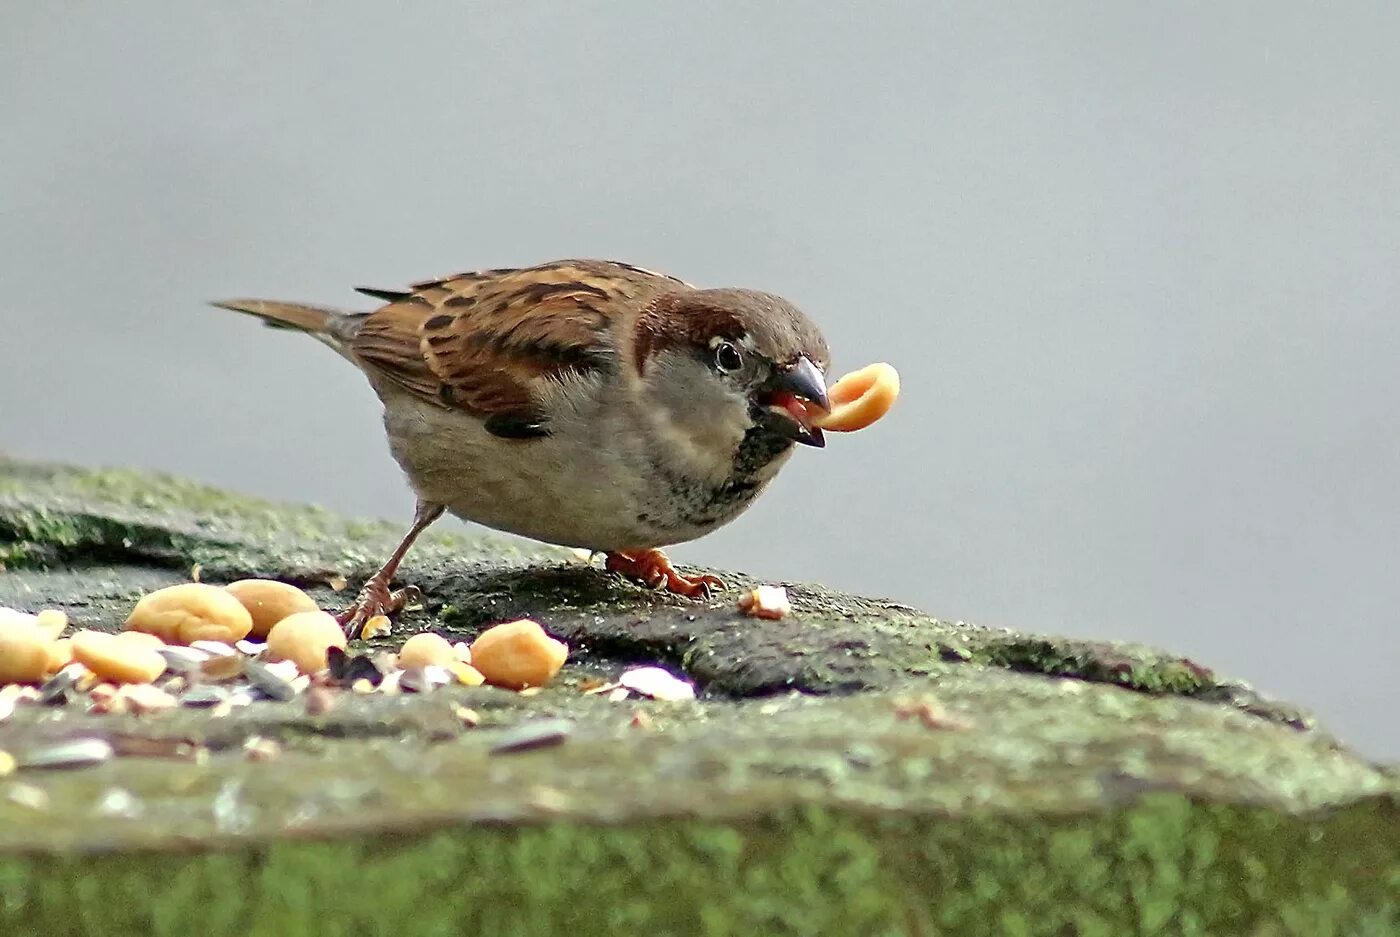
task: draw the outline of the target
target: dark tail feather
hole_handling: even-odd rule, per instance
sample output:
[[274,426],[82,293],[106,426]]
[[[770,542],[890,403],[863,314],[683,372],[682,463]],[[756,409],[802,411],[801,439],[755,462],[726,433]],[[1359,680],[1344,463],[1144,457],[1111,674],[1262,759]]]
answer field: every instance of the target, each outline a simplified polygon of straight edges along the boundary
[[412,295],[410,292],[404,291],[364,287],[355,287],[355,291],[367,296],[391,303],[403,300]]

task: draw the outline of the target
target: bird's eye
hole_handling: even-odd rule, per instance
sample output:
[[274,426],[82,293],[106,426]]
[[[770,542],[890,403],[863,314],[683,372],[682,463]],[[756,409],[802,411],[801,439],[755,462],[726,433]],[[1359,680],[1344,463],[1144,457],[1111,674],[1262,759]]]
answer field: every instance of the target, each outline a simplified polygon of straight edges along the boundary
[[715,367],[721,372],[729,373],[738,370],[742,365],[742,357],[739,349],[733,342],[721,341],[714,347]]

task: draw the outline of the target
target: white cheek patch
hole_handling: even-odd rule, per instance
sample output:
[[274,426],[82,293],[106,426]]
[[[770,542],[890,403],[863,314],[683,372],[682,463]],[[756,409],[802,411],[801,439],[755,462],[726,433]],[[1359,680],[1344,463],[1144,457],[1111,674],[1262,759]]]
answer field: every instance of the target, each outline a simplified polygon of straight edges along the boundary
[[658,444],[691,474],[709,479],[722,480],[728,476],[739,445],[751,424],[748,402],[694,356],[661,356],[649,371],[637,403]]

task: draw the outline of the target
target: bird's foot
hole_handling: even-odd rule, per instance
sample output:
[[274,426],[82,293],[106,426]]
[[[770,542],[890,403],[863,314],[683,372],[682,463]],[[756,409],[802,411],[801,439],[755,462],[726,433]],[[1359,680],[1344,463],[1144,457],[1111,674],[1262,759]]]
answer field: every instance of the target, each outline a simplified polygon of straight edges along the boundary
[[410,585],[398,590],[390,591],[387,579],[376,576],[366,582],[354,602],[336,617],[348,638],[353,639],[359,637],[368,621],[378,616],[395,616],[408,605],[422,600],[422,593],[417,587]]
[[611,552],[606,555],[605,568],[654,589],[693,598],[697,597],[706,598],[714,591],[725,588],[723,581],[713,575],[703,574],[689,578],[676,570],[662,551],[657,549]]

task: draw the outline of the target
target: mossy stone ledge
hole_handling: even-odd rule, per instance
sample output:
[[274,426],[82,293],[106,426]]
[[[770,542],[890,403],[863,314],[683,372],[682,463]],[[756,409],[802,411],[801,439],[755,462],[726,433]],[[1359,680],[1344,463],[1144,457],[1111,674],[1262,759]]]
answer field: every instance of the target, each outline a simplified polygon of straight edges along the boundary
[[[188,935],[566,933],[1283,937],[1381,937],[1400,933],[1400,783],[1394,770],[1369,763],[1314,725],[1309,716],[1191,662],[1146,647],[1081,641],[945,622],[900,604],[788,583],[795,613],[776,623],[740,617],[732,602],[742,574],[714,602],[686,602],[628,585],[560,550],[525,550],[494,537],[429,533],[403,571],[427,596],[380,645],[425,628],[468,639],[488,623],[529,615],[573,648],[561,678],[537,695],[459,687],[417,696],[348,696],[327,713],[311,713],[301,701],[257,703],[217,717],[193,708],[139,717],[86,715],[77,708],[22,706],[0,724],[0,750],[22,751],[74,736],[107,738],[120,757],[75,770],[21,770],[0,780],[0,934]],[[198,575],[213,583],[257,575],[297,582],[330,608],[349,596],[330,587],[365,577],[401,532],[396,525],[348,520],[314,508],[268,503],[155,474],[0,461],[0,606],[64,609],[80,626],[116,630],[139,594]],[[686,674],[703,691],[696,702],[612,701],[579,685],[644,661]],[[559,744],[506,754],[498,749],[508,734],[538,719],[565,720],[571,729]],[[249,761],[242,746],[253,737],[280,741],[281,757]]]

